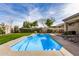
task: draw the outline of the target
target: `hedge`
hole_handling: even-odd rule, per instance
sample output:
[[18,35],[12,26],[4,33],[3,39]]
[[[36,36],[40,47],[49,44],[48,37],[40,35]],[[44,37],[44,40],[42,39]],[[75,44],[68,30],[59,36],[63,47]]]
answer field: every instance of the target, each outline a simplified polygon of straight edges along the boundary
[[32,32],[30,33],[36,32],[40,32],[41,29],[39,28],[20,28],[20,32],[23,33],[29,33]]

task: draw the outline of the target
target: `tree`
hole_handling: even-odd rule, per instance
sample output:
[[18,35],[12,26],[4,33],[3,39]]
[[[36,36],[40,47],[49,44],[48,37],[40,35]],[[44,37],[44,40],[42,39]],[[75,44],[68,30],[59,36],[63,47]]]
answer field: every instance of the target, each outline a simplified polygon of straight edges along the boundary
[[51,18],[52,19],[48,18],[45,23],[48,27],[49,27],[53,24],[55,20]]
[[5,25],[6,24],[2,23],[0,25],[0,34],[4,34],[5,32]]
[[38,25],[37,22],[38,21],[35,21],[31,23],[31,26],[34,27]]
[[19,31],[19,27],[18,26],[14,26],[14,33],[18,33]]
[[2,29],[5,30],[5,24],[3,23],[1,23]]
[[1,26],[0,28],[0,34],[4,34],[5,33],[3,28]]
[[30,28],[31,26],[30,22],[26,21],[23,23],[23,28]]
[[31,28],[37,26],[37,21],[31,22],[25,21],[23,24],[23,28]]

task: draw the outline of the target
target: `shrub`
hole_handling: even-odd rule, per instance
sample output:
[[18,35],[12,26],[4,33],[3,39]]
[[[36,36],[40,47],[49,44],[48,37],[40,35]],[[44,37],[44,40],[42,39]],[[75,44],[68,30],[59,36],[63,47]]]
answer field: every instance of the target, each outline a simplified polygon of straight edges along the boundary
[[20,32],[23,33],[29,33],[40,32],[40,28],[20,28]]
[[19,32],[19,27],[18,26],[14,26],[14,33],[19,33],[20,31]]
[[5,33],[3,28],[0,27],[0,34],[4,34]]
[[52,33],[53,32],[52,29],[48,29],[47,32],[48,33]]
[[76,32],[74,31],[67,31],[62,34],[66,35],[76,35]]

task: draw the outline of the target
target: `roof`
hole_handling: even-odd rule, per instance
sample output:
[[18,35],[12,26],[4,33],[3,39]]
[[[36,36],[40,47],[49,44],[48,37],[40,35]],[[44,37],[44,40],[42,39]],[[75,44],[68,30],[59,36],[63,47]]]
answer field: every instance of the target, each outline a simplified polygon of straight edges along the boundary
[[79,16],[79,13],[77,13],[73,15],[64,19],[63,21],[66,21],[78,16]]
[[59,24],[53,26],[63,26],[65,24],[63,23]]
[[59,24],[55,26],[51,26],[51,28],[55,27],[59,27],[64,26],[64,23],[60,24]]

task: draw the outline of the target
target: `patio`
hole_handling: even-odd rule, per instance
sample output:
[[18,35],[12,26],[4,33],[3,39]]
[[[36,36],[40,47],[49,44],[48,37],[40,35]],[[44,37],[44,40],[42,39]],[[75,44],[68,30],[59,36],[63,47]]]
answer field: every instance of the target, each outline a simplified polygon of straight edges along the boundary
[[76,56],[78,56],[79,55],[79,51],[78,53],[79,49],[79,43],[75,43],[67,40],[63,40],[65,39],[59,36],[53,36],[54,39],[58,42],[62,44],[65,49],[66,49],[71,53]]

